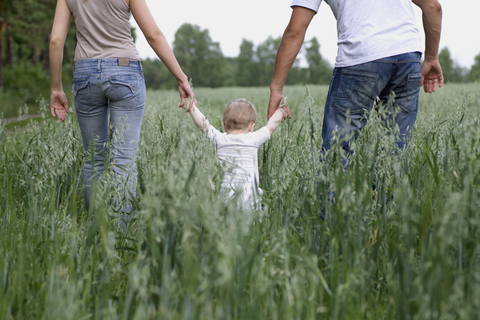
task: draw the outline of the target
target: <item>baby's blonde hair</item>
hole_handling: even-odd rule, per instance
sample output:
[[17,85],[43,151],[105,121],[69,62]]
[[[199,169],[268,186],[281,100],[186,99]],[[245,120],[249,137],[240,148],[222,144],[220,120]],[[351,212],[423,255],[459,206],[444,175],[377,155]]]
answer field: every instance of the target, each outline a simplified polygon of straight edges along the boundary
[[245,129],[250,125],[256,121],[257,113],[256,109],[251,102],[244,98],[231,100],[224,109],[223,118],[223,123],[226,131],[236,130],[240,130]]

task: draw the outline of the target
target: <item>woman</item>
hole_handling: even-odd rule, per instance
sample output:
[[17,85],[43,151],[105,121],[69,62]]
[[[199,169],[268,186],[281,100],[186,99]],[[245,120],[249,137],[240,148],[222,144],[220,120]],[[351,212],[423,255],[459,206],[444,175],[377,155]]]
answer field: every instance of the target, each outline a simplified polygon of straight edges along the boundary
[[[68,103],[62,86],[61,75],[64,45],[72,14],[77,28],[77,44],[75,55],[73,92],[75,108],[83,140],[83,149],[85,154],[92,149],[95,155],[88,156],[83,169],[84,176],[86,207],[90,207],[91,190],[92,184],[104,170],[105,157],[113,163],[116,185],[120,186],[123,181],[128,180],[127,187],[121,189],[126,199],[135,195],[136,183],[136,170],[134,155],[138,145],[141,124],[144,110],[146,94],[142,68],[130,31],[130,18],[132,14],[153,50],[176,78],[181,99],[180,107],[184,106],[189,97],[189,111],[196,102],[195,98],[186,76],[181,69],[163,34],[156,24],[144,0],[58,0],[51,36],[50,49],[51,79],[51,114],[64,121],[68,111]],[[111,150],[107,156],[109,137],[109,119],[112,126]],[[121,211],[128,213],[133,209],[127,200]]]

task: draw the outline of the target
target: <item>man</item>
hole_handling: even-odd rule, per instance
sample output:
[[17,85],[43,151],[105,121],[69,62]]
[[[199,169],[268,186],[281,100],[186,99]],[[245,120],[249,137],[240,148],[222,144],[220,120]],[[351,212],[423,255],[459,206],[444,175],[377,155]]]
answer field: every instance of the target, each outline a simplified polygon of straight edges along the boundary
[[[438,59],[438,51],[441,29],[442,9],[438,0],[412,0],[415,4],[421,8],[426,41],[424,62],[421,66],[421,38],[417,28],[411,0],[325,0],[331,8],[337,21],[338,51],[325,107],[322,134],[323,141],[322,150],[328,150],[335,139],[339,140],[347,154],[351,153],[348,139],[342,139],[352,133],[356,137],[367,121],[366,116],[378,99],[386,104],[391,96],[395,99],[392,107],[400,111],[395,113],[395,121],[399,129],[398,148],[404,148],[417,116],[419,91],[422,84],[426,93],[431,93],[443,85],[443,75]],[[271,92],[268,111],[269,119],[283,100],[282,90],[289,72],[303,43],[307,28],[320,6],[322,0],[293,0],[291,19],[284,33],[277,54],[273,78],[270,88]],[[290,111],[287,104],[285,110],[290,118]]]

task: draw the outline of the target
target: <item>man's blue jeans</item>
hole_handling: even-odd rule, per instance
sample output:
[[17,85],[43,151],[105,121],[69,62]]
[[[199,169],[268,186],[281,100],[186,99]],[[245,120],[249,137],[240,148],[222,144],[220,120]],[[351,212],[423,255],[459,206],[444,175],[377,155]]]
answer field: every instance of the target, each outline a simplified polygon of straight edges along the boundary
[[[96,180],[104,171],[105,162],[112,164],[115,176],[114,184],[118,187],[126,185],[121,191],[127,200],[136,195],[136,176],[135,153],[137,149],[146,97],[146,93],[141,61],[129,60],[120,63],[118,59],[86,59],[75,61],[73,89],[75,108],[83,140],[83,150],[86,156],[84,171],[85,196],[87,208],[90,208],[92,182]],[[128,213],[133,209],[128,200],[126,204],[121,210]],[[110,126],[112,130],[109,140]],[[88,151],[93,150],[93,155]],[[110,142],[110,152],[108,152]]]
[[[325,108],[322,132],[323,144],[323,150],[329,150],[336,138],[348,155],[352,153],[349,145],[350,140],[345,138],[352,134],[356,138],[362,128],[366,125],[369,113],[379,98],[385,107],[393,110],[386,110],[394,115],[394,121],[399,129],[399,136],[397,142],[397,146],[402,149],[406,147],[408,138],[416,120],[418,109],[421,74],[421,53],[415,52],[393,56],[354,66],[337,68],[334,69]],[[394,93],[394,103],[387,103],[392,93]]]

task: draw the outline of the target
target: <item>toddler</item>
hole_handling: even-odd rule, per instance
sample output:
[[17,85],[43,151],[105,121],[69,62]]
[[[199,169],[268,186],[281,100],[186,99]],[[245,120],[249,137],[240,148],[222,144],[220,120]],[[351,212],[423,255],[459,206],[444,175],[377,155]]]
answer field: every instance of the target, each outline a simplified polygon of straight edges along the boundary
[[222,133],[213,127],[205,117],[195,105],[190,112],[191,117],[197,126],[204,132],[215,147],[219,161],[224,171],[224,175],[220,191],[227,194],[228,198],[232,199],[237,192],[241,192],[239,196],[240,201],[239,205],[244,209],[260,209],[261,196],[263,192],[259,187],[258,156],[258,148],[264,143],[270,139],[271,135],[276,129],[278,125],[284,118],[285,111],[279,107],[265,126],[254,132],[254,127],[257,115],[255,107],[246,99],[241,98],[230,101],[225,108],[223,114],[223,128],[226,133]]

